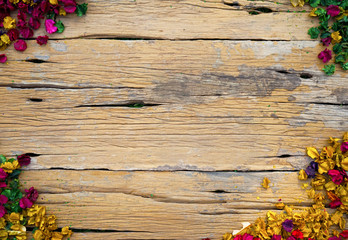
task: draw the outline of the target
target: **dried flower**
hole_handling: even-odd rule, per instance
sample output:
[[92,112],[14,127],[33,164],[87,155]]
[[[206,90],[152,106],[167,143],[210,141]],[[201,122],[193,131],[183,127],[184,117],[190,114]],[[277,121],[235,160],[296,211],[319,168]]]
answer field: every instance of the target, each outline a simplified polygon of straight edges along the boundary
[[22,166],[26,166],[30,164],[31,160],[30,156],[26,154],[22,154],[22,155],[17,156],[17,159],[21,167]]
[[329,5],[326,10],[328,15],[330,15],[332,17],[338,16],[340,14],[340,10],[338,6],[336,5]]
[[304,238],[303,234],[300,230],[296,229],[298,230],[294,230],[292,233],[292,236],[296,238],[297,239],[303,239]]
[[338,199],[336,200],[335,200],[331,202],[330,202],[329,206],[331,207],[329,208],[336,208],[340,206],[341,204],[342,206],[342,202]]
[[35,202],[37,200],[38,196],[38,192],[35,188],[34,190],[34,187],[32,187],[28,190],[29,189],[25,189],[26,194],[26,198],[28,198],[31,202]]
[[341,232],[340,235],[340,236],[344,238],[348,238],[348,230],[345,230]]
[[321,40],[323,44],[323,45],[328,46],[330,45],[331,41],[331,37],[329,36],[330,37],[322,38]]
[[36,40],[39,45],[46,45],[48,40],[48,36],[46,35],[44,36],[38,36]]
[[4,240],[9,239],[26,240],[26,227],[21,224],[26,224],[34,228],[35,233],[33,235],[33,240],[45,240],[43,239],[61,240],[64,238],[70,238],[72,232],[69,227],[65,227],[60,231],[54,231],[58,229],[55,215],[47,216],[45,207],[34,204],[38,197],[38,191],[33,187],[25,190],[25,195],[20,191],[19,187],[21,186],[18,177],[21,171],[19,162],[23,165],[28,165],[30,162],[30,157],[24,154],[17,157],[17,161],[13,158],[9,159],[2,155],[0,155],[0,181],[0,188],[6,188],[4,189],[0,189],[0,239]]
[[14,44],[14,48],[18,51],[25,51],[27,47],[27,45],[25,41],[21,39],[17,40]]
[[0,54],[0,63],[5,63],[7,60],[7,58],[5,54]]
[[284,230],[288,232],[291,232],[293,230],[294,224],[293,226],[293,221],[288,219],[286,219],[282,224]]
[[269,187],[269,185],[271,181],[266,177],[265,176],[261,185],[263,188],[268,189]]
[[31,202],[28,198],[24,197],[20,199],[19,204],[22,209],[28,208],[32,207],[33,203],[34,202]]
[[45,23],[46,31],[47,33],[51,34],[57,31],[58,29],[55,25],[54,27],[55,21],[51,19],[46,19]]
[[331,50],[330,50],[326,48],[325,50],[319,53],[318,58],[323,60],[324,63],[326,63],[332,59],[332,54]]
[[343,142],[340,147],[340,150],[343,152],[347,152],[348,150],[348,142]]

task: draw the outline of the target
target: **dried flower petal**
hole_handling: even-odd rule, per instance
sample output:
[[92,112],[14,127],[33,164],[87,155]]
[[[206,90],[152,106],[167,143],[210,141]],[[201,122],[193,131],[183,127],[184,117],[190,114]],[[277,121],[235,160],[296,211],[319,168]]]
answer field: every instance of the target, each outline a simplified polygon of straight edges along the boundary
[[266,177],[265,176],[261,185],[263,188],[268,189],[269,187],[269,185],[271,181]]

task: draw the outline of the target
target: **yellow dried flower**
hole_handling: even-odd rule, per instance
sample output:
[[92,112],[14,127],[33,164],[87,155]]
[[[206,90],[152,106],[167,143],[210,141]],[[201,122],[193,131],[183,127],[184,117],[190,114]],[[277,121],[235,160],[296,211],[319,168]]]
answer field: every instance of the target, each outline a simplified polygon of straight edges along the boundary
[[233,239],[233,235],[230,233],[225,233],[223,236],[223,240],[232,240]]
[[319,158],[319,154],[317,150],[315,149],[317,148],[311,147],[307,147],[306,150],[307,155],[313,159],[317,159]]
[[263,188],[268,189],[269,187],[269,185],[271,181],[266,177],[265,176],[261,185]]
[[333,44],[338,43],[342,40],[342,36],[341,36],[339,31],[338,31],[331,33],[332,43]]
[[314,17],[318,15],[314,13],[316,12],[314,11],[317,11],[317,8],[313,8],[309,15],[310,16]]
[[7,28],[7,30],[16,28],[16,20],[9,16],[6,16],[3,21],[3,25],[6,30]]
[[301,169],[299,172],[298,178],[300,179],[298,180],[307,180],[308,179],[308,175],[306,173],[304,169]]
[[6,172],[8,173],[12,173],[14,169],[15,171],[16,169],[20,168],[20,166],[17,160],[16,160],[12,162],[6,162],[1,164],[0,167],[1,168]]

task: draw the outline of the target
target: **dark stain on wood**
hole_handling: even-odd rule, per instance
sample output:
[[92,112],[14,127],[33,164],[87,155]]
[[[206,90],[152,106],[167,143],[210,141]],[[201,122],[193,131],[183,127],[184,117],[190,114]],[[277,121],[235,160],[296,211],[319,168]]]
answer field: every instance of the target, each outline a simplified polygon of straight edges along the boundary
[[168,99],[174,99],[187,102],[197,101],[197,97],[202,96],[257,96],[262,97],[269,96],[275,89],[283,89],[292,91],[301,85],[301,78],[298,73],[285,70],[279,70],[256,68],[243,65],[239,67],[240,72],[238,76],[229,75],[221,72],[216,72],[204,73],[200,76],[190,75],[177,75],[164,83],[158,82],[156,87],[154,89],[158,96],[162,96]]

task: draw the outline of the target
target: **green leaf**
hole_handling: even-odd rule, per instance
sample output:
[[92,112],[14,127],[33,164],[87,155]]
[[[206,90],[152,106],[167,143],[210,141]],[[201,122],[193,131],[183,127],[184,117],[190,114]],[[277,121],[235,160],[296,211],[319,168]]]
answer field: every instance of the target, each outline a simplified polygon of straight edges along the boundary
[[54,11],[50,12],[46,15],[46,19],[53,19],[54,20],[56,16],[54,12],[52,12]]
[[333,51],[335,54],[339,54],[342,50],[342,45],[338,43],[333,46]]
[[0,159],[1,163],[7,162],[6,161],[6,157],[5,156],[1,154],[0,157]]
[[38,227],[34,227],[32,231],[33,235],[37,229],[38,231]]
[[3,190],[1,194],[7,196],[5,197],[10,198],[11,194],[11,190],[10,189],[6,189],[4,190]]
[[18,178],[19,174],[20,176],[21,170],[19,169],[15,169],[17,170],[13,170],[13,171],[10,175],[9,173],[9,178],[14,179]]
[[322,69],[325,73],[326,74],[330,76],[331,74],[332,76],[335,71],[335,65],[333,64],[329,64],[331,65],[325,65],[323,69]]
[[64,31],[65,27],[63,23],[61,22],[63,21],[58,20],[60,21],[58,21],[53,25],[56,26],[58,28],[57,33],[62,33]]
[[348,61],[347,63],[341,64],[341,65],[343,69],[344,70],[348,70]]
[[326,38],[332,35],[331,34],[330,32],[325,32],[321,34],[320,37],[321,39]]
[[338,22],[334,22],[332,26],[332,30],[334,31],[338,31],[341,27],[341,24]]
[[315,14],[319,16],[326,15],[326,10],[322,8],[318,8],[315,12]]
[[338,55],[335,57],[335,63],[344,63],[345,62],[345,58],[343,54],[342,53]]
[[86,3],[82,3],[84,4],[77,4],[76,9],[76,11],[75,11],[78,17],[79,15],[80,17],[86,14],[88,8],[88,4]]
[[318,38],[319,34],[320,34],[320,30],[318,28],[314,27],[313,27],[309,29],[308,32],[308,33],[311,37],[311,39],[314,39]]
[[347,59],[347,57],[348,53],[342,52],[340,53],[337,55],[336,55],[335,59],[335,63],[344,63]]
[[310,6],[314,8],[318,6],[320,4],[320,0],[309,0],[309,2]]

